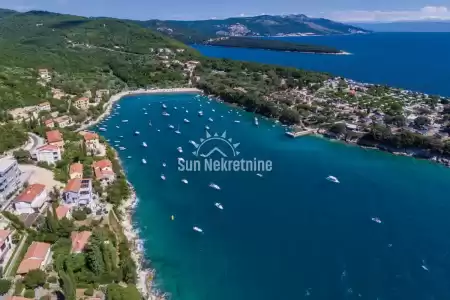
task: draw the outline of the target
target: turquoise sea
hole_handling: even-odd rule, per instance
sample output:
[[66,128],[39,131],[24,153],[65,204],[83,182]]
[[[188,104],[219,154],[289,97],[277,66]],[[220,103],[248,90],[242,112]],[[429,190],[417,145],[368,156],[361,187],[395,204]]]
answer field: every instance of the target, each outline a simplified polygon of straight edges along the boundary
[[300,43],[327,45],[352,53],[354,55],[323,55],[269,51],[263,50],[230,48],[207,46],[195,46],[201,53],[208,56],[275,64],[331,73],[338,76],[343,76],[360,81],[394,86],[432,94],[450,96],[450,88],[448,70],[450,63],[450,33],[374,33],[376,34],[362,35],[299,37],[282,38],[285,40]]
[[[283,127],[261,119],[258,126],[253,125],[253,115],[204,98],[196,99],[193,94],[145,95],[124,97],[114,111],[120,114],[104,122],[108,130],[102,134],[117,148],[122,145],[126,150],[118,151],[129,179],[135,187],[139,200],[134,219],[145,242],[145,254],[157,271],[157,281],[160,288],[170,292],[173,300],[230,300],[318,299],[322,300],[367,299],[380,300],[393,299],[448,299],[450,295],[450,202],[448,198],[450,171],[441,166],[422,161],[359,148],[314,137],[307,137],[293,140],[285,137]],[[206,136],[205,125],[210,127],[209,133],[225,134],[235,143],[240,143],[237,149],[241,158],[272,160],[273,170],[259,177],[253,172],[180,172],[177,168],[177,158],[194,159],[192,140],[198,143]],[[331,183],[325,179],[329,174],[338,177],[340,184]],[[165,103],[170,116],[162,116],[161,102]],[[211,182],[219,184],[221,191],[208,187]],[[222,203],[224,209],[220,210],[214,206],[215,201]],[[193,226],[202,227],[203,234],[193,231]],[[203,110],[204,117],[197,116],[197,110]],[[186,185],[180,181],[184,178],[190,182]],[[374,222],[371,218],[379,218],[381,223]],[[160,177],[161,173],[167,177],[164,182]],[[182,147],[183,153],[177,152],[177,147]],[[167,128],[171,123],[176,129]],[[191,123],[183,123],[185,117]],[[179,128],[180,134],[173,132]]]

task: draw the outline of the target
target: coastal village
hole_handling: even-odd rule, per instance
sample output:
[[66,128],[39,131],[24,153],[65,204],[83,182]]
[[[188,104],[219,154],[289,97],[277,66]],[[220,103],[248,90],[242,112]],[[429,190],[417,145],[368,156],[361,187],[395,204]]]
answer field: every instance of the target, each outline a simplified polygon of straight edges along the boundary
[[[184,91],[202,91],[195,89],[202,80],[196,70],[202,64],[196,60],[183,61],[177,57],[185,49],[152,48],[150,52],[164,67],[175,67],[186,80],[186,89],[173,89],[159,90],[154,87],[131,91],[104,86],[85,90],[80,94],[72,94],[52,84],[57,73],[49,67],[36,70],[36,84],[49,89],[49,97],[36,105],[10,109],[7,114],[11,120],[29,128],[29,140],[22,148],[10,151],[0,158],[0,202],[2,213],[0,217],[0,259],[1,269],[0,292],[12,300],[39,299],[57,299],[61,290],[68,300],[104,300],[106,294],[117,294],[132,300],[165,298],[163,294],[152,288],[153,271],[146,269],[141,244],[132,226],[131,216],[135,203],[135,195],[124,174],[116,153],[100,135],[88,129],[110,113],[114,102],[132,92],[142,93]],[[301,88],[288,86],[287,78],[279,78],[279,89],[265,96],[265,100],[277,105],[285,105],[299,114],[298,122],[288,128],[287,133],[294,137],[306,134],[321,134],[328,137],[357,143],[376,126],[380,125],[394,133],[400,133],[404,130],[427,137],[447,141],[449,132],[450,99],[421,93],[358,82],[342,78],[333,78]],[[245,95],[249,87],[236,85],[233,90]],[[87,44],[77,44],[70,41],[72,47],[95,47]],[[435,158],[444,164],[450,162],[445,157]],[[214,76],[222,76],[222,71],[213,69]],[[110,51],[122,51],[119,47]]]

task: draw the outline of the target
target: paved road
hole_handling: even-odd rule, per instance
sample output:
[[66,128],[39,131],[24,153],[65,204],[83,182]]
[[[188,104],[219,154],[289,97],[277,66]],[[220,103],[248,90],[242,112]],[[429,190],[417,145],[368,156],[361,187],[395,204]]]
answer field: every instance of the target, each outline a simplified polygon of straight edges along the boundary
[[29,132],[28,134],[31,140],[31,143],[28,144],[25,150],[27,150],[31,152],[32,152],[38,147],[44,145],[45,142],[44,139],[37,135],[33,133]]

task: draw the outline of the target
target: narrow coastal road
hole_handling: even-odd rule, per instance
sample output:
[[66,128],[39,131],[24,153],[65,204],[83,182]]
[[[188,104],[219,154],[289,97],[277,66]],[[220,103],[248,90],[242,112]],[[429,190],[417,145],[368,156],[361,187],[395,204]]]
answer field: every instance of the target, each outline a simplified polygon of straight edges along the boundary
[[45,142],[43,138],[33,133],[29,132],[28,134],[32,142],[31,145],[26,145],[28,146],[23,149],[28,151],[32,152],[37,148],[43,145],[44,145]]

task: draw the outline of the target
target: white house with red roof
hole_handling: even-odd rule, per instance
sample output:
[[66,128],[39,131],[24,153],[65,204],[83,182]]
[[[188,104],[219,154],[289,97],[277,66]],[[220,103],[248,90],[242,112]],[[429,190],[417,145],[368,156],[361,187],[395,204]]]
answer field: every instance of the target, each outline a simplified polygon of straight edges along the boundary
[[72,245],[71,252],[74,253],[82,253],[88,243],[90,237],[92,233],[89,231],[82,231],[80,232],[72,232],[71,235]]
[[63,149],[64,145],[64,141],[63,136],[59,130],[52,130],[46,132],[46,139],[48,144],[52,145],[57,146],[61,149]]
[[12,232],[9,230],[1,229],[0,232],[0,263],[2,263],[4,259],[12,248]]
[[115,179],[115,174],[112,168],[112,164],[110,160],[106,159],[102,159],[104,160],[97,161],[92,164],[93,170],[94,170],[95,178],[101,182],[101,183],[106,184],[113,182]]
[[61,150],[58,146],[54,145],[47,144],[39,147],[35,150],[35,156],[37,161],[40,162],[45,162],[49,164],[56,164],[57,161],[61,160]]
[[87,152],[88,151],[95,151],[99,150],[100,146],[99,137],[97,133],[87,132],[85,132],[83,136]]
[[19,215],[24,213],[29,214],[39,212],[42,207],[46,201],[48,197],[48,192],[47,194],[46,186],[42,184],[31,184],[14,199],[13,205],[15,210]]
[[70,207],[67,205],[60,205],[55,209],[56,217],[60,220],[64,218],[70,219],[71,217],[70,211]]
[[30,271],[36,269],[42,269],[50,262],[51,258],[51,248],[50,250],[51,245],[47,243],[39,242],[33,242],[28,249],[26,253],[17,270],[17,274],[23,275],[28,273]]

